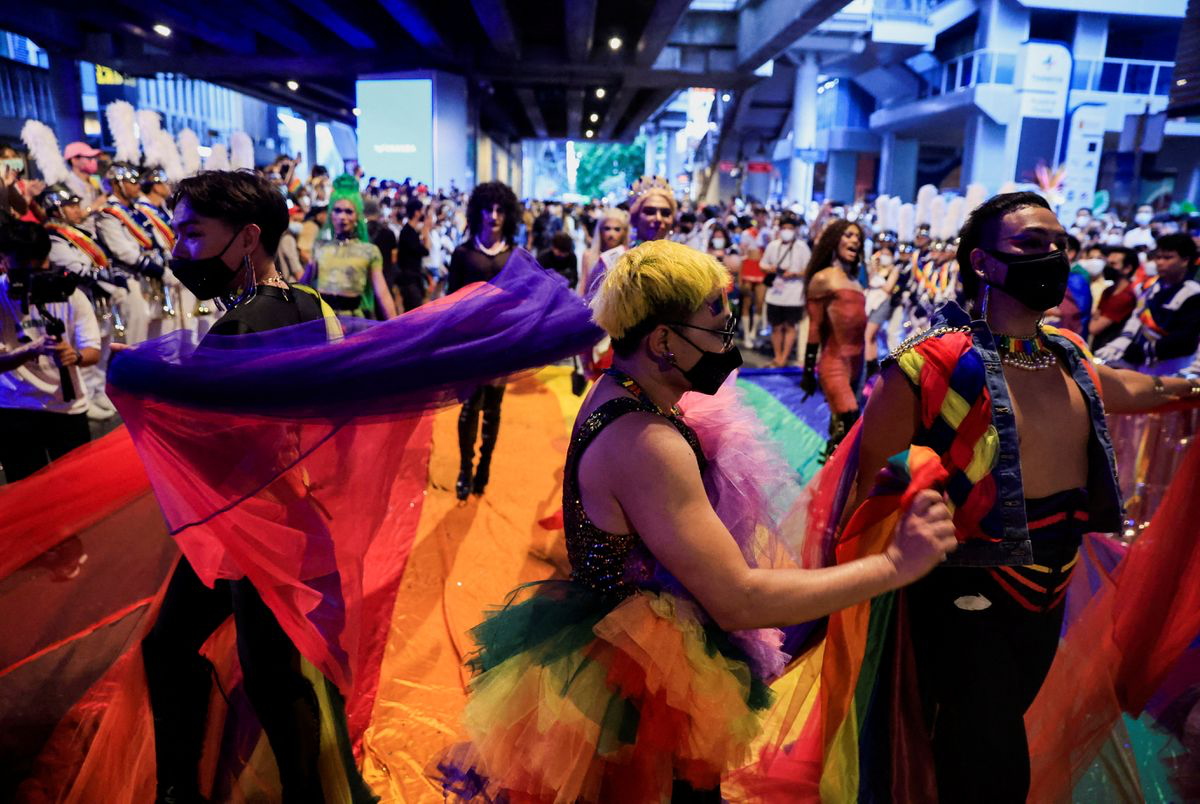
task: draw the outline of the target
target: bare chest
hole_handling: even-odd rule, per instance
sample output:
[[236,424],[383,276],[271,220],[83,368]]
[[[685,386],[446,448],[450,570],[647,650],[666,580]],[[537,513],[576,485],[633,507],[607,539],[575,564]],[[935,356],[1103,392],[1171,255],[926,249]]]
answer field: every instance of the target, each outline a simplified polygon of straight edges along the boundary
[[1006,366],[1004,370],[1016,423],[1025,496],[1029,498],[1044,497],[1059,491],[1086,486],[1088,478],[1088,444],[1091,432],[1091,422],[1087,403],[1080,388],[1063,369],[1032,371]]

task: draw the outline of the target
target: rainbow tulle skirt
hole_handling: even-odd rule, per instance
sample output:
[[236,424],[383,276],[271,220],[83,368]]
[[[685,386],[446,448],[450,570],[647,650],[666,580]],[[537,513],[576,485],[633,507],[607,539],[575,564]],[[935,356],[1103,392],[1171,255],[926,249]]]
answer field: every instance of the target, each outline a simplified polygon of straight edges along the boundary
[[566,580],[533,585],[531,595],[492,614],[473,631],[479,649],[469,662],[476,672],[463,719],[472,742],[456,746],[438,759],[434,772],[451,798],[466,799],[553,802],[668,801],[676,779],[700,789],[718,786],[722,773],[745,762],[770,699],[766,684],[753,673],[747,656],[729,636],[706,619],[694,603],[667,593],[642,591],[617,602]]

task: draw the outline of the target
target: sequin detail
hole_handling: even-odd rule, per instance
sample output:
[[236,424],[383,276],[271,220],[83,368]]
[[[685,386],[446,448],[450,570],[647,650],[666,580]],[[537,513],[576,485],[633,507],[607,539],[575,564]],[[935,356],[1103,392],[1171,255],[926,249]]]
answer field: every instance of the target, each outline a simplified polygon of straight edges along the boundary
[[[586,448],[604,428],[625,414],[640,411],[661,414],[633,398],[621,397],[602,404],[579,424],[568,449],[564,471],[563,504],[566,545],[572,569],[571,579],[596,592],[619,599],[627,597],[653,580],[657,563],[636,533],[612,534],[598,528],[590,521],[583,507],[578,484],[578,464]],[[706,462],[694,432],[680,418],[664,417],[673,423],[691,446],[703,471]]]

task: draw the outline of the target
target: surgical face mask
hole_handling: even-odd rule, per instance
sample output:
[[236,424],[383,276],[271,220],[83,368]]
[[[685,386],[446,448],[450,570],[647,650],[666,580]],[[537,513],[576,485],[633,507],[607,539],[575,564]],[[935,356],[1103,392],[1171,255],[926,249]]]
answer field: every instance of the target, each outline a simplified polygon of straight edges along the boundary
[[788,228],[783,228],[779,234],[780,240],[785,243],[791,242],[794,240],[796,233],[794,229]]
[[878,261],[881,266],[888,267],[893,264],[893,258],[891,254],[887,253],[884,253],[879,255]]
[[726,244],[725,238],[719,237],[714,237],[711,241],[711,247],[716,250],[720,250],[725,248]]
[[200,300],[208,300],[225,294],[237,276],[239,269],[230,268],[223,259],[224,255],[242,232],[238,231],[218,254],[210,257],[195,259],[171,257],[170,268],[180,283]]
[[9,169],[18,174],[24,171],[25,163],[23,159],[19,158],[8,158],[0,160],[0,164],[2,164]]
[[1151,221],[1153,217],[1152,213],[1146,212],[1140,212],[1135,215],[1134,221],[1140,226],[1147,226]]
[[1058,250],[1037,254],[1020,255],[986,249],[986,253],[996,260],[1008,266],[1007,275],[1003,284],[993,283],[984,278],[984,282],[1003,291],[1032,310],[1046,311],[1062,302],[1066,289],[1071,266],[1064,250]]
[[1083,259],[1078,263],[1086,270],[1090,276],[1094,278],[1100,275],[1104,272],[1106,265],[1106,261],[1102,258]]
[[1147,260],[1142,266],[1144,273],[1148,276],[1158,276],[1158,268],[1156,262],[1153,260]]

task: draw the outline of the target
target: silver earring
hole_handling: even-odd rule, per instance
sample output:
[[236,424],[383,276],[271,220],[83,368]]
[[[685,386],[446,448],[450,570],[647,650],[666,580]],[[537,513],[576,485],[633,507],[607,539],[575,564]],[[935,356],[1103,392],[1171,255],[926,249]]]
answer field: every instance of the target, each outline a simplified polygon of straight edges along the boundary
[[990,287],[989,285],[985,285],[981,303],[982,313],[981,318],[986,322],[987,318]]

